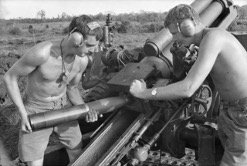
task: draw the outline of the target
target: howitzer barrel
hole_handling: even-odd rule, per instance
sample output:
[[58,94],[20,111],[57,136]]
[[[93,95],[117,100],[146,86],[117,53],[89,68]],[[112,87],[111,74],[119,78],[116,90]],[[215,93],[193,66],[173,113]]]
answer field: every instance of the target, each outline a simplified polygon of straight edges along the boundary
[[158,56],[163,49],[161,48],[165,48],[172,40],[172,36],[168,29],[167,28],[163,28],[158,34],[155,38],[151,39],[148,39],[145,44],[144,46],[144,50],[146,54],[146,55],[151,56]]
[[215,1],[211,3],[206,9],[201,12],[203,13],[200,13],[200,17],[203,24],[206,25],[211,25],[217,18],[222,12],[224,8],[224,3],[223,3],[219,1]]
[[197,0],[192,3],[191,4],[191,5],[195,10],[197,13],[201,13],[204,9],[206,9],[213,0]]
[[95,101],[80,105],[74,106],[68,108],[64,108],[52,111],[44,112],[30,115],[29,118],[30,124],[33,130],[37,130],[39,129],[51,127],[60,124],[71,121],[83,118],[86,116],[89,110],[93,109],[99,114],[110,112],[124,105],[129,101],[126,97],[109,97],[111,98],[107,98]]

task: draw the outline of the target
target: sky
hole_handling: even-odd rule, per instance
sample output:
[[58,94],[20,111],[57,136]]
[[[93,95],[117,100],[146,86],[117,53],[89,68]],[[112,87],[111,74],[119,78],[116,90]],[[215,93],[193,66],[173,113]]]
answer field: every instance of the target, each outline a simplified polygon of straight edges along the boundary
[[[190,4],[195,0],[0,0],[0,18],[6,19],[17,18],[37,18],[37,14],[39,10],[44,10],[46,14],[46,18],[56,17],[64,12],[71,16],[77,16],[83,14],[90,14],[94,15],[100,13],[106,14],[107,13],[117,14],[124,13],[138,13],[142,11],[149,12],[163,12],[167,11],[171,8],[178,4],[184,3],[185,4]],[[247,0],[233,0],[234,4],[241,6],[247,5]]]

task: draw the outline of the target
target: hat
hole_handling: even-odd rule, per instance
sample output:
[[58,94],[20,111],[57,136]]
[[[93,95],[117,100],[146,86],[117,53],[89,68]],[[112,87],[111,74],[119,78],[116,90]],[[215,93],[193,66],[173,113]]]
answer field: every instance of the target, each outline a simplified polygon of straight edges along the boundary
[[92,30],[93,30],[99,27],[101,27],[99,23],[94,21],[93,22],[89,22],[87,25],[91,31]]
[[165,26],[167,26],[171,24],[172,23],[180,23],[185,19],[189,18],[196,22],[197,24],[200,20],[199,15],[190,5],[183,4],[179,4],[181,5],[178,5],[171,9],[168,13],[165,20]]

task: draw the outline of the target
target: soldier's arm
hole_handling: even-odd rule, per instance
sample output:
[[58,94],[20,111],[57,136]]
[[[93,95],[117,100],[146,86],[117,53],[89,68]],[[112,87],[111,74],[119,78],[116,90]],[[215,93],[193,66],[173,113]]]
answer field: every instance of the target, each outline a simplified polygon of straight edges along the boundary
[[12,100],[17,107],[20,113],[22,118],[27,116],[26,110],[25,109],[23,103],[18,85],[18,80],[19,76],[26,76],[32,72],[38,66],[45,62],[48,58],[47,54],[45,50],[40,51],[39,44],[31,49],[26,53],[5,73],[4,77],[4,81],[9,95]]
[[194,93],[200,86],[206,78],[212,69],[219,54],[221,50],[223,41],[218,31],[215,33],[209,33],[205,36],[200,45],[198,58],[195,63],[192,67],[187,76],[184,80],[174,83],[164,87],[161,87],[157,88],[157,93],[156,95],[152,95],[153,88],[145,90],[141,96],[146,99],[155,100],[177,99],[180,98],[191,97]]
[[[78,86],[81,79],[82,74],[84,71],[88,62],[88,60],[86,57],[85,61],[82,62],[82,68],[80,72],[72,79],[67,87],[67,94],[69,99],[73,105],[85,104],[84,103],[84,102],[79,91]],[[96,111],[94,110],[88,110],[88,112],[85,119],[87,123],[88,122],[94,122],[98,120],[98,116]]]
[[80,65],[82,66],[80,72],[77,73],[75,77],[71,80],[67,86],[67,94],[69,99],[73,105],[77,105],[85,103],[84,102],[81,96],[80,92],[78,88],[82,75],[82,74],[84,71],[87,65],[88,61],[88,60],[89,59],[85,58],[82,60],[81,61]]

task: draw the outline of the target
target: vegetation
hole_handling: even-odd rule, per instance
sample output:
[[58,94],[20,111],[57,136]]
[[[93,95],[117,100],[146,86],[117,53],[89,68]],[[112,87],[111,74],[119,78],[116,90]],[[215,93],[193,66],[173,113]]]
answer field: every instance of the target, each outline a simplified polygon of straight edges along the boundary
[[[131,13],[115,15],[111,15],[113,24],[115,29],[118,33],[150,33],[157,32],[163,28],[163,23],[167,13],[165,12],[163,13],[147,12],[143,12],[139,13]],[[3,21],[6,25],[17,24],[21,25],[28,24],[34,28],[29,28],[29,32],[33,34],[34,33],[46,32],[45,29],[49,29],[51,26],[58,34],[61,29],[61,33],[67,33],[68,29],[67,26],[69,25],[64,25],[72,20],[73,16],[71,16],[64,12],[56,18],[45,18],[46,14],[44,10],[37,11],[37,18],[33,19],[27,18],[18,19],[4,20]],[[246,29],[247,21],[247,5],[241,7],[237,6],[238,12],[238,17],[237,21],[233,22],[229,29],[231,31],[236,31]],[[106,14],[100,13],[96,15],[90,15],[96,20],[97,20],[103,24],[106,18]],[[10,30],[9,33],[17,35],[22,33],[22,31],[15,27]],[[44,28],[35,28],[41,24]],[[60,23],[60,27],[53,26],[54,23],[56,25]],[[0,33],[3,31],[1,27]]]
[[229,26],[228,30],[231,31],[246,31],[247,29],[247,5],[246,5],[242,7],[237,7],[238,13],[237,19]]
[[8,32],[13,35],[20,35],[22,31],[21,30],[19,27],[14,27],[10,28]]
[[[140,13],[131,13],[127,14],[111,15],[111,16],[113,20],[122,21],[138,22],[142,23],[153,22],[163,22],[166,15],[166,12],[162,13],[148,12],[142,12]],[[69,21],[75,16],[71,16],[67,14],[64,11],[62,14],[55,18],[45,18],[45,14],[46,15],[44,10],[40,10],[37,14],[37,18],[21,18],[8,20],[11,22],[27,23],[31,23],[36,24],[34,23],[51,22],[64,22]],[[94,15],[89,15],[93,18],[99,21],[105,21],[106,15],[107,14],[98,13],[100,14]]]

